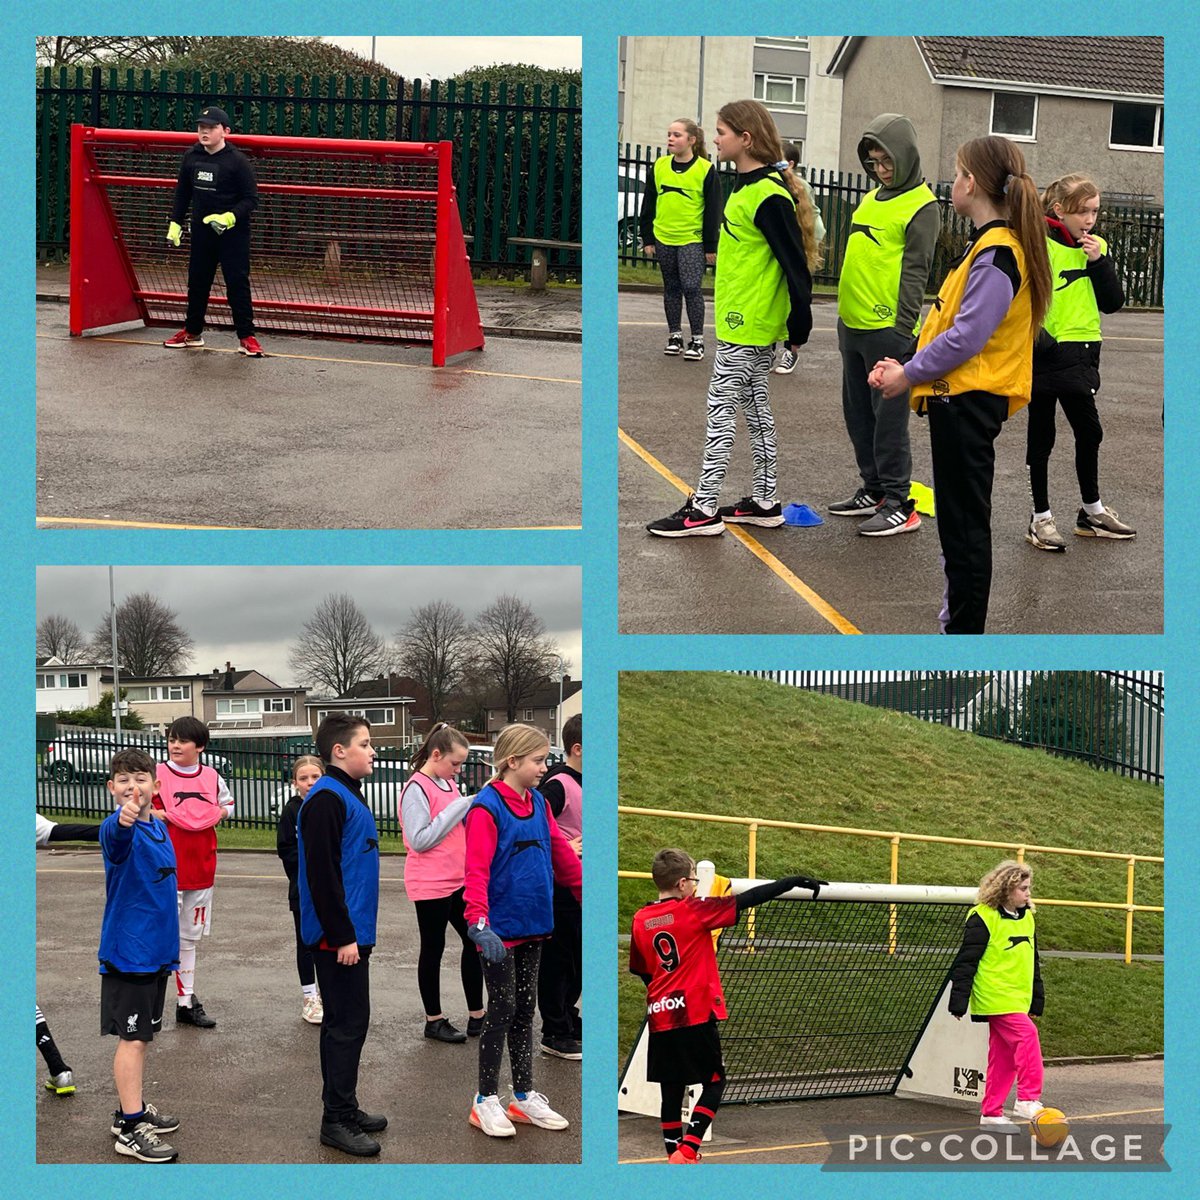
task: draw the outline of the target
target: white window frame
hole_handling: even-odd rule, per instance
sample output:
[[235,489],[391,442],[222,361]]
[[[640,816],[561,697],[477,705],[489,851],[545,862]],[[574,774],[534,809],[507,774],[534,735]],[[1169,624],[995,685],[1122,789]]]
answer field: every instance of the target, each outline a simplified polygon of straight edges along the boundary
[[[1115,150],[1162,154],[1164,150],[1163,143],[1163,104],[1150,105],[1132,101],[1113,101],[1110,113],[1110,133],[1109,148]],[[1118,103],[1131,106],[1144,107],[1153,107],[1155,111],[1155,143],[1151,145],[1142,145],[1113,142],[1112,137],[1112,127],[1115,116],[1115,109]]]
[[265,698],[263,712],[266,713],[289,713],[293,711],[292,702],[291,697],[283,697],[278,696]]
[[526,708],[522,719],[525,723],[533,720],[535,711],[533,708]]
[[[382,707],[373,709],[359,708],[342,708],[330,710],[317,710],[318,724],[333,713],[343,713],[370,721],[371,725],[395,725],[395,708]],[[382,712],[386,719],[382,721],[374,721],[367,712]]]
[[165,701],[185,701],[191,699],[190,684],[175,684],[171,685],[164,685],[161,689],[161,699]]
[[148,685],[132,685],[123,689],[125,700],[130,703],[146,703],[157,698],[154,693],[158,690]]
[[784,36],[778,37],[756,36],[753,45],[767,47],[801,50],[809,50],[810,40],[809,36]]
[[218,717],[255,716],[261,715],[260,700],[256,697],[243,697],[239,698],[216,699],[216,711]]
[[43,690],[55,689],[57,686],[57,675],[50,673],[38,673],[36,677],[36,688]]
[[[989,121],[989,131],[992,135],[1005,137],[1014,142],[1027,143],[1037,143],[1037,126],[1040,103],[1040,97],[1035,93],[1005,91],[1004,89],[994,89],[991,94]],[[1033,103],[1033,112],[1031,133],[1027,135],[1008,132],[998,132],[995,127],[995,103],[996,95],[1031,96]]]
[[[769,72],[756,72],[753,76],[753,85],[754,97],[769,110],[784,113],[807,114],[807,77],[800,75],[788,75]],[[781,82],[790,81],[792,85],[793,100],[789,102],[768,100],[766,96],[769,81]],[[798,102],[795,98],[798,83],[803,97]],[[758,94],[760,79],[762,83],[762,95]]]

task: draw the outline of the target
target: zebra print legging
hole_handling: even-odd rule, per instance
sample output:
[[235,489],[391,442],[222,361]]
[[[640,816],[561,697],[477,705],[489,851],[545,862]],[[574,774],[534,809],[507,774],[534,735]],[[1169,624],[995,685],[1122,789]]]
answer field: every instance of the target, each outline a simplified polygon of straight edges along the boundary
[[698,242],[679,246],[658,244],[655,253],[662,273],[664,288],[664,308],[669,331],[673,332],[681,329],[682,303],[686,300],[690,330],[693,338],[703,338],[705,311],[705,301],[702,286],[706,262],[703,244]]
[[736,430],[738,406],[744,411],[751,442],[754,478],[752,497],[764,506],[776,503],[777,479],[777,445],[774,421],[770,406],[768,385],[775,346],[745,346],[718,340],[707,401],[708,407],[705,451],[695,502],[707,510],[715,508],[730,459]]

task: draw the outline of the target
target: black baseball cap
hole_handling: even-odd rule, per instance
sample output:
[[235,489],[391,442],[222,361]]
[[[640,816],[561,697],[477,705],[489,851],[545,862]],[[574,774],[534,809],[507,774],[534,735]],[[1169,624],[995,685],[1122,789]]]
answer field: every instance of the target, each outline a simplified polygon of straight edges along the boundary
[[231,121],[227,113],[221,108],[214,106],[206,106],[199,113],[196,119],[196,124],[205,124],[220,125],[224,127],[231,127]]

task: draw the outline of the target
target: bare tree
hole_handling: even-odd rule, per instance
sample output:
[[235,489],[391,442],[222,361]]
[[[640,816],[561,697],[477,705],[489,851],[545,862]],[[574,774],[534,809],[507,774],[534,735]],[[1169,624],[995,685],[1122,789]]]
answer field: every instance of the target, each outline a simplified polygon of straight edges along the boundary
[[429,694],[433,724],[442,719],[448,698],[461,681],[470,663],[471,631],[465,616],[459,608],[448,601],[437,600],[412,611],[409,621],[396,635],[396,654],[400,670],[421,684]]
[[344,696],[353,685],[365,677],[376,675],[383,667],[386,656],[385,640],[375,633],[365,615],[348,594],[328,595],[301,629],[301,634],[289,652],[289,663],[302,682],[309,686],[317,685],[337,696]]
[[480,665],[504,697],[508,722],[515,720],[515,712],[547,679],[557,664],[557,647],[547,636],[544,622],[526,602],[515,596],[502,595],[476,618],[473,641],[475,653]]
[[140,66],[160,66],[174,57],[188,52],[196,39],[188,37],[138,36],[52,36],[35,38],[37,63],[38,67],[87,66],[102,64]]
[[[151,593],[143,592],[128,596],[116,608],[117,652],[120,665],[134,676],[144,678],[177,674],[190,662],[195,642],[179,623],[176,614]],[[102,661],[107,661],[111,654],[110,616],[106,611],[98,621],[92,636],[90,652]]]
[[80,628],[73,620],[58,614],[51,614],[38,623],[36,631],[36,653],[39,658],[56,657],[66,665],[84,662],[88,657],[88,640]]

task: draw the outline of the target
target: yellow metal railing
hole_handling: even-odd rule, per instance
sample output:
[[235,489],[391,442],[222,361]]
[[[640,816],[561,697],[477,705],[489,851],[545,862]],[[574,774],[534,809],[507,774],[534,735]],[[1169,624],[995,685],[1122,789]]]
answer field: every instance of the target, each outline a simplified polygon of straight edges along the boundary
[[[1033,844],[833,826],[769,819],[656,809],[619,805],[617,814],[743,826],[747,829],[747,878],[757,878],[758,830],[768,828],[887,840],[889,844],[889,883],[896,884],[899,879],[899,855],[902,842],[931,843],[1005,850],[1013,852],[1017,861],[1023,862],[1027,853],[1081,857],[1122,861],[1126,863],[1126,894],[1124,902],[1070,900],[1037,897],[1037,905],[1083,908],[1121,910],[1125,912],[1125,963],[1132,962],[1133,921],[1135,912],[1164,913],[1164,905],[1138,905],[1134,901],[1135,863],[1164,864],[1164,857],[1158,856],[1037,845]],[[618,870],[618,878],[651,879],[649,872]]]

